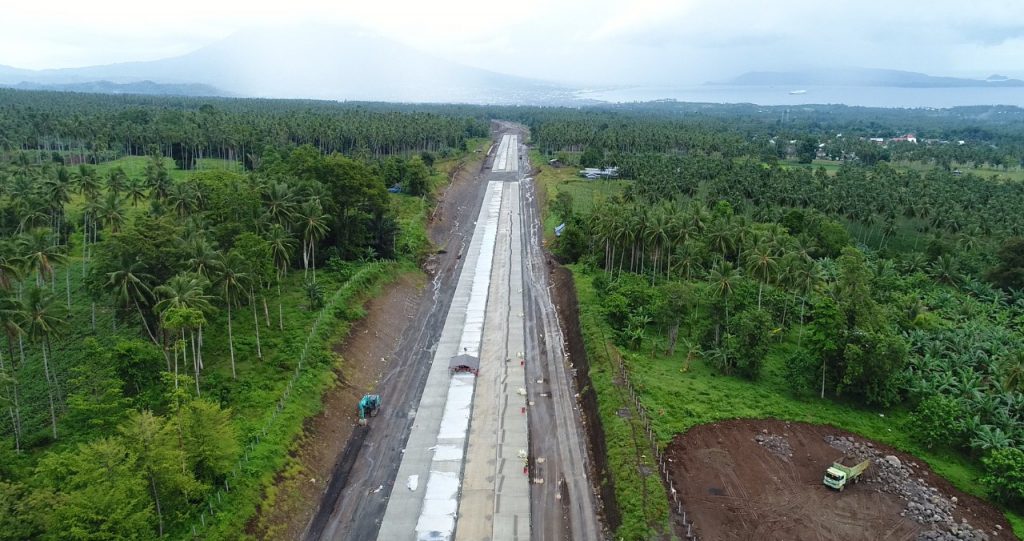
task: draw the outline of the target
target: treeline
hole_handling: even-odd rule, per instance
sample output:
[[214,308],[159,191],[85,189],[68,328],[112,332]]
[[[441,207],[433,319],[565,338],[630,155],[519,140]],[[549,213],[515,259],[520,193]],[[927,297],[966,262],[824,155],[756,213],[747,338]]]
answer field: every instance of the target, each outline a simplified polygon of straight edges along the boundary
[[961,243],[972,249],[984,242],[989,253],[994,252],[991,240],[1024,234],[1024,187],[1021,183],[993,181],[969,174],[959,175],[936,168],[926,171],[900,170],[884,163],[872,167],[844,166],[834,175],[827,174],[824,169],[813,170],[767,165],[757,159],[727,159],[719,156],[697,154],[689,156],[659,155],[635,155],[621,160],[623,174],[640,180],[629,186],[627,197],[640,201],[693,197],[699,193],[713,200],[727,200],[738,209],[748,210],[758,216],[778,218],[789,207],[813,208],[826,214],[861,224],[865,233],[860,241],[882,250],[894,236],[905,229],[918,233],[940,235],[946,242]]
[[[878,161],[917,161],[947,166],[954,163],[988,164],[996,167],[1020,167],[1024,162],[1024,133],[1020,128],[1024,119],[1024,110],[1013,107],[959,108],[940,110],[878,109],[818,105],[798,107],[700,104],[660,102],[596,107],[576,112],[526,109],[508,113],[531,126],[532,141],[544,152],[580,151],[593,146],[606,154],[607,164],[617,164],[626,155],[645,152],[674,153],[718,153],[728,157],[749,156],[766,160],[786,157],[791,141],[810,141],[812,158],[818,144],[826,144],[826,154],[838,159],[844,157],[872,165]],[[898,137],[909,133],[915,134],[920,144],[891,144],[884,148],[866,139]]]
[[[986,164],[997,167],[1020,167],[1024,158],[1024,136],[1020,130],[1024,111],[1015,107],[963,107],[929,110],[867,108],[836,105],[768,106],[663,102],[590,106],[580,109],[532,107],[409,104],[343,103],[321,101],[94,95],[0,89],[0,149],[33,149],[60,153],[67,163],[94,163],[124,155],[146,155],[154,146],[187,169],[204,156],[238,160],[254,168],[264,148],[309,144],[326,153],[336,152],[374,156],[460,148],[467,138],[487,136],[489,120],[499,118],[522,122],[531,128],[533,144],[545,152],[584,150],[588,146],[600,149],[613,164],[624,155],[647,152],[718,153],[727,156],[785,157],[791,139],[826,144],[826,154],[836,158],[859,156],[861,161],[872,165],[877,161],[918,161],[949,166],[954,163]],[[883,149],[865,139],[875,137],[888,138],[914,132],[921,144],[895,144]]]
[[311,145],[323,153],[339,152],[370,157],[425,151],[437,153],[462,148],[467,138],[488,136],[488,121],[441,107],[425,112],[330,102],[275,100],[240,100],[205,98],[122,96],[20,91],[0,89],[0,150],[37,150],[55,154],[66,163],[97,163],[125,155],[145,155],[154,151],[174,158],[180,167],[190,170],[200,158],[215,158],[244,161],[250,169],[256,168],[264,150],[289,146]]

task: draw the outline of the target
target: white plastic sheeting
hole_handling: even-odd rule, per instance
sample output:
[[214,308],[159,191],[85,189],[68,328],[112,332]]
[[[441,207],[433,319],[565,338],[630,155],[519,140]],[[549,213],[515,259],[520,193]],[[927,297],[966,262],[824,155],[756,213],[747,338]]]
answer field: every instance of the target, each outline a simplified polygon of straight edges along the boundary
[[450,539],[454,530],[460,484],[460,475],[456,473],[437,471],[431,471],[426,487],[422,510],[416,527],[417,539],[421,541],[437,541]]
[[440,461],[462,461],[464,454],[464,450],[462,447],[454,445],[440,445],[435,447],[433,460]]
[[490,181],[484,203],[487,212],[484,224],[479,256],[473,269],[463,269],[463,273],[472,272],[473,281],[465,316],[465,320],[459,346],[459,353],[479,357],[487,299],[489,288],[494,249],[496,241],[503,183]]
[[[457,374],[451,379],[443,416],[438,434],[438,441],[447,440],[464,440],[468,429],[468,420],[471,414],[472,402],[475,383],[475,376],[467,374]],[[442,447],[462,448],[458,441],[450,443]],[[433,460],[438,460],[437,450]]]
[[497,172],[514,172],[518,171],[518,162],[519,158],[518,151],[518,135],[503,135],[494,158],[492,166],[492,171]]
[[510,139],[510,135],[504,135],[499,144],[497,152],[495,155],[494,161],[492,166],[492,170],[498,172],[505,171],[507,164],[507,156]]

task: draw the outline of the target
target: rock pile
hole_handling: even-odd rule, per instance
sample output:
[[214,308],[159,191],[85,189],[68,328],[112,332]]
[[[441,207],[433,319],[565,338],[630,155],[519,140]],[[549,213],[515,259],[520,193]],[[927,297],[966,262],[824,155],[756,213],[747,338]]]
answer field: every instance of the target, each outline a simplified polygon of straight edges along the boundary
[[784,436],[769,434],[766,428],[754,438],[757,443],[771,452],[782,458],[787,459],[792,458],[792,450],[787,438]]
[[[825,441],[831,446],[857,462],[870,458],[873,464],[865,475],[865,481],[877,485],[879,491],[899,496],[907,502],[906,507],[900,514],[930,528],[917,538],[923,541],[987,541],[991,538],[988,533],[971,527],[964,518],[958,523],[953,515],[957,502],[956,497],[946,498],[934,487],[929,486],[923,478],[927,473],[917,471],[918,465],[912,462],[907,465],[894,455],[887,455],[876,449],[872,443],[855,441],[851,436],[826,436]],[[995,537],[998,532],[991,532]]]

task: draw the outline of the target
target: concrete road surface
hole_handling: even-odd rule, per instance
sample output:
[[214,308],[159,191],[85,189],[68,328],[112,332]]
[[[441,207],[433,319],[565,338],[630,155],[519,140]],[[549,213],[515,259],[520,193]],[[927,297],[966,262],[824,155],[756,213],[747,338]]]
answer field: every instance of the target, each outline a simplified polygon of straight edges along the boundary
[[[530,171],[520,127],[502,123],[504,134],[492,149],[489,173],[481,174],[478,204],[467,205],[460,213],[458,254],[436,276],[434,294],[420,307],[423,325],[405,335],[380,389],[384,402],[384,411],[348,443],[305,539],[452,539],[468,541],[546,539],[596,540],[605,536],[597,517],[596,498],[588,477],[589,457],[557,314],[550,298],[534,184],[523,173]],[[478,364],[478,376],[451,371],[453,357],[459,363]]]

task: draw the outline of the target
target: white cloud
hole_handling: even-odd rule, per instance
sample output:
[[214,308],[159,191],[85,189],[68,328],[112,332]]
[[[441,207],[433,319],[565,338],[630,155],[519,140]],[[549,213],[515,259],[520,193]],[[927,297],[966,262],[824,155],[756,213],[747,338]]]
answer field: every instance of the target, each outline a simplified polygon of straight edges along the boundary
[[469,64],[533,77],[608,82],[698,82],[754,69],[778,69],[815,65],[847,65],[921,70],[936,73],[966,73],[1013,69],[1024,56],[1024,3],[1017,0],[933,0],[928,2],[880,0],[825,2],[818,0],[629,0],[521,0],[495,3],[476,0],[290,0],[272,3],[247,0],[177,0],[173,2],[139,2],[135,0],[53,0],[46,2],[12,2],[0,15],[0,64],[34,68],[61,67],[159,58],[188,52],[250,26],[300,21],[356,24],[433,53]]

